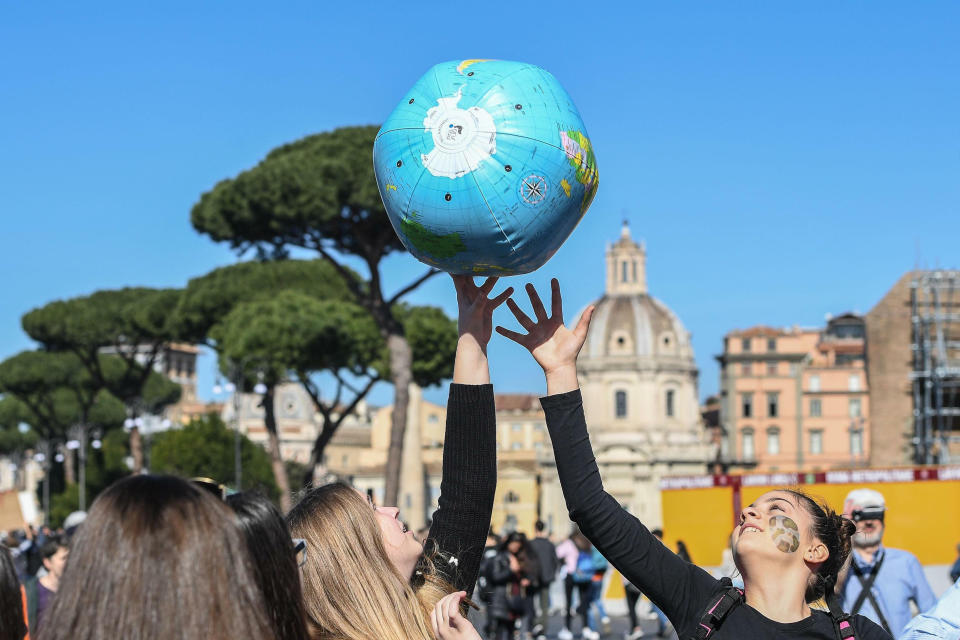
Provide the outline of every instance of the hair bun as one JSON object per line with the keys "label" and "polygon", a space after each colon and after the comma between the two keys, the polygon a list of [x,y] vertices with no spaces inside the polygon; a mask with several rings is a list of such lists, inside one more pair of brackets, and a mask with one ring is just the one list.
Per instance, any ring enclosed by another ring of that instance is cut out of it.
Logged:
{"label": "hair bun", "polygon": [[856,533],[856,524],[851,520],[839,514],[833,514],[832,516],[841,538],[848,538]]}

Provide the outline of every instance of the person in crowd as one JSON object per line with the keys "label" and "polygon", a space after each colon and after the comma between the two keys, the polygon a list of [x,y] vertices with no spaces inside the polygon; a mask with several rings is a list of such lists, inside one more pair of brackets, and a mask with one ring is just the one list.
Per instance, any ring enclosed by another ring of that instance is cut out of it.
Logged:
{"label": "person in crowd", "polygon": [[885,500],[880,492],[866,487],[850,491],[844,503],[844,515],[856,523],[857,531],[853,538],[853,550],[852,561],[841,591],[843,607],[853,613],[859,613],[879,624],[896,639],[912,617],[910,602],[914,602],[919,612],[928,610],[937,602],[917,558],[908,551],[884,547],[882,541],[885,531]]}
{"label": "person in crowd", "polygon": [[521,532],[513,532],[505,539],[507,550],[517,559],[520,569],[521,607],[520,612],[527,630],[533,635],[539,635],[533,633],[536,615],[535,608],[535,593],[541,588],[541,569],[538,557],[531,547],[525,534]]}
{"label": "person in crowd", "polygon": [[36,631],[46,612],[52,603],[58,590],[69,555],[69,549],[64,538],[58,535],[48,536],[40,550],[40,555],[45,573],[42,577],[35,577],[27,579],[24,583],[28,606],[28,623],[31,629]]}
{"label": "person in crowd", "polygon": [[493,597],[493,589],[487,577],[492,569],[492,564],[497,554],[501,539],[491,529],[488,533],[478,573],[477,592],[478,598],[484,605],[487,612],[485,618],[484,637],[493,638],[495,631],[495,618],[488,613]]}
{"label": "person in crowd", "polygon": [[491,601],[486,614],[493,620],[493,634],[489,637],[495,640],[508,640],[513,637],[518,620],[522,620],[527,611],[525,588],[525,582],[529,584],[523,565],[521,534],[514,532],[504,537],[493,560],[487,566],[486,579],[492,591]]}
{"label": "person in crowd", "polygon": [[[587,307],[573,331],[564,326],[560,288],[555,278],[551,283],[553,297],[549,315],[532,285],[526,285],[535,320],[526,315],[512,299],[507,304],[526,334],[499,327],[498,332],[526,348],[545,372],[548,395],[541,399],[555,455],[558,472],[570,516],[590,540],[617,569],[666,613],[683,639],[707,632],[711,640],[793,638],[843,638],[852,631],[858,640],[879,640],[891,637],[865,616],[846,617],[838,608],[833,594],[839,571],[847,558],[855,526],[808,496],[792,490],[771,490],[743,509],[734,532],[734,554],[745,583],[743,593],[675,555],[604,490],[588,436],[576,368],[577,356],[586,338],[593,307]],[[831,613],[812,609],[809,604],[825,596]]]}
{"label": "person in crowd", "polygon": [[226,503],[236,514],[253,561],[256,579],[267,605],[273,624],[273,635],[279,640],[306,640],[308,636],[295,545],[281,513],[269,499],[260,492],[249,491],[232,494],[226,498]]}
{"label": "person in crowd", "polygon": [[[650,611],[651,617],[656,619],[658,623],[658,628],[657,635],[660,637],[668,635],[673,627],[667,616],[652,600],[650,603]],[[658,542],[663,543],[663,530],[659,528],[654,528],[651,532]]]}
{"label": "person in crowd", "polygon": [[934,607],[912,619],[905,628],[901,636],[901,640],[941,640],[946,639],[953,640],[960,639],[960,579],[958,579],[941,597]]}
{"label": "person in crowd", "polygon": [[558,558],[555,545],[549,539],[545,523],[541,520],[537,520],[535,524],[535,537],[528,542],[532,552],[536,555],[540,568],[540,583],[533,595],[538,601],[538,607],[536,619],[532,631],[535,640],[540,640],[546,635],[550,608],[550,587],[556,576],[558,565]]}
{"label": "person in crowd", "polygon": [[4,545],[0,545],[0,640],[23,640],[27,635],[27,624],[25,618],[25,607],[23,590],[18,577],[12,555]]}
{"label": "person in crowd", "polygon": [[677,540],[677,555],[682,559],[687,562],[693,562],[690,554],[685,544],[682,540]]}
{"label": "person in crowd", "polygon": [[951,568],[949,574],[951,581],[954,582],[960,580],[960,544],[958,544],[956,548],[958,553],[958,556]]}
{"label": "person in crowd", "polygon": [[[577,570],[582,553],[589,553],[591,547],[590,543],[575,524],[570,536],[556,547],[558,559],[562,561],[561,572],[564,583],[565,606],[564,613],[564,626],[558,635],[559,640],[572,640],[572,619],[575,612],[582,608],[582,603],[581,588],[574,578],[579,578],[581,586],[585,581],[585,575],[582,571],[578,577]],[[585,617],[583,629],[589,629],[587,621]],[[578,606],[574,606],[574,597],[576,593]],[[585,597],[586,588],[584,588],[582,592]]]}
{"label": "person in crowd", "polygon": [[95,500],[83,525],[71,543],[70,558],[55,597],[36,634],[37,640],[101,640],[105,638],[152,640],[199,638],[206,640],[236,640],[240,638],[276,639],[264,597],[257,583],[255,566],[235,515],[223,502],[186,480],[170,476],[134,475],[114,483]]}
{"label": "person in crowd", "polygon": [[[448,404],[439,508],[434,514],[428,539],[421,543],[401,523],[397,507],[375,506],[367,497],[347,486],[335,484],[308,490],[286,517],[293,536],[306,540],[306,562],[301,571],[308,627],[313,639],[402,640],[459,637],[455,622],[468,620],[437,609],[459,598],[455,606],[463,609],[476,581],[490,522],[496,485],[496,438],[494,400],[485,350],[492,333],[492,311],[510,295],[511,288],[491,299],[489,295],[497,280],[489,277],[479,288],[469,276],[454,276],[459,312],[459,335]],[[440,628],[432,627],[437,619],[444,625]]]}
{"label": "person in crowd", "polygon": [[624,635],[625,640],[636,640],[644,636],[644,632],[639,623],[637,612],[637,605],[642,595],[639,589],[628,580],[621,576],[624,588],[630,627]]}
{"label": "person in crowd", "polygon": [[577,565],[572,578],[573,584],[577,591],[579,603],[577,610],[582,619],[581,636],[584,640],[596,640],[600,637],[595,619],[592,615],[591,610],[594,604],[594,598],[597,592],[593,588],[595,573],[594,547],[587,541],[586,549],[578,549]]}
{"label": "person in crowd", "polygon": [[[589,626],[595,633],[600,627],[604,633],[608,633],[610,628],[610,619],[603,604],[603,589],[604,579],[609,567],[609,563],[595,547],[591,551],[591,559],[593,567],[593,574],[589,588],[588,597],[590,604],[588,611]],[[600,621],[598,626],[595,614],[599,614]]]}

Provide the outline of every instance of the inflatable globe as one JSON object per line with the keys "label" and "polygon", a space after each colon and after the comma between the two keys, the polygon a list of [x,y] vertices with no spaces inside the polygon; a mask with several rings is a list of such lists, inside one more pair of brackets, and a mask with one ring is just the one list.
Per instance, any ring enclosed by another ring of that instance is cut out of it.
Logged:
{"label": "inflatable globe", "polygon": [[380,193],[391,223],[408,251],[423,262],[454,274],[501,275],[528,273],[542,266],[561,246],[590,206],[599,184],[594,151],[584,125],[570,97],[550,73],[532,64],[490,60],[463,60],[435,65],[410,89],[379,131],[374,146],[374,167]]}

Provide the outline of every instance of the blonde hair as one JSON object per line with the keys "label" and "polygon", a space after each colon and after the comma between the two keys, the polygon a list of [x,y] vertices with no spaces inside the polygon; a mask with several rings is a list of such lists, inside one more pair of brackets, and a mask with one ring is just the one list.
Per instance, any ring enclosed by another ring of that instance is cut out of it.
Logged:
{"label": "blonde hair", "polygon": [[303,592],[310,633],[315,640],[411,640],[434,640],[430,619],[431,610],[441,598],[454,591],[453,587],[438,575],[431,557],[423,556],[418,564],[415,575],[416,588],[394,566],[386,552],[380,528],[373,511],[366,499],[354,489],[344,484],[332,484],[309,490],[287,516],[292,536],[306,540],[306,563],[302,568]]}

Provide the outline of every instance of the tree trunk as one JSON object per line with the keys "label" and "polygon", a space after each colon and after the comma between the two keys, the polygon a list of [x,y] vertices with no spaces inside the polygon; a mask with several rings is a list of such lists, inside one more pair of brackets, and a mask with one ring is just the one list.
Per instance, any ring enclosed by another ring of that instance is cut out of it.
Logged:
{"label": "tree trunk", "polygon": [[74,456],[74,451],[62,445],[59,450],[64,457],[63,467],[64,471],[64,478],[66,486],[71,486],[76,484],[76,468]]}
{"label": "tree trunk", "polygon": [[315,441],[311,454],[311,458],[304,476],[303,481],[306,488],[312,486],[317,466],[322,464],[325,447],[329,444],[339,425],[339,421],[335,423],[329,417],[325,416],[323,426]]}
{"label": "tree trunk", "polygon": [[133,426],[130,431],[129,444],[131,455],[133,462],[133,468],[132,470],[134,475],[141,474],[143,471],[144,456],[142,436],[137,426]]}
{"label": "tree trunk", "polygon": [[280,492],[280,504],[282,512],[286,514],[292,508],[289,482],[286,474],[286,470],[282,459],[275,412],[274,399],[275,388],[271,385],[263,397],[264,416],[265,426],[268,436],[268,449],[271,459],[271,464],[275,480]]}
{"label": "tree trunk", "polygon": [[398,506],[402,455],[409,399],[409,386],[412,380],[412,350],[404,335],[398,333],[391,333],[386,336],[390,359],[390,376],[395,391],[389,449],[386,468],[384,506]]}

